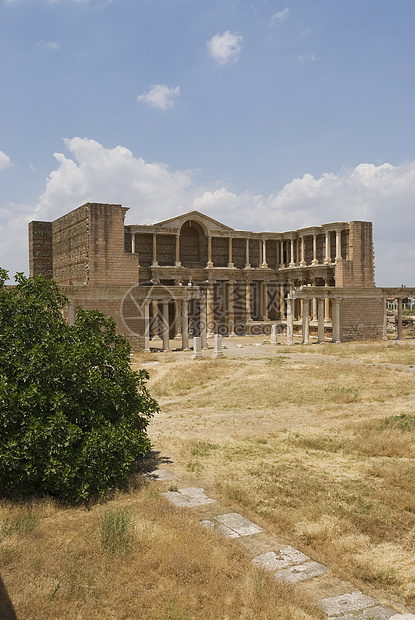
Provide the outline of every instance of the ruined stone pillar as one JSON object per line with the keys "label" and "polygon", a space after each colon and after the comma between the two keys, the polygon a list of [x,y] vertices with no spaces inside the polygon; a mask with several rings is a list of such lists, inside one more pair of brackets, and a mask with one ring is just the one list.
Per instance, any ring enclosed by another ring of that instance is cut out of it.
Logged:
{"label": "ruined stone pillar", "polygon": [[234,266],[233,260],[232,243],[232,238],[233,237],[229,236],[229,242],[228,261],[228,268],[233,268]]}
{"label": "ruined stone pillar", "polygon": [[215,331],[214,310],[214,283],[209,281],[207,288],[207,337],[213,336]]}
{"label": "ruined stone pillar", "polygon": [[313,256],[312,265],[318,265],[317,252],[317,237],[316,233],[313,233]]}
{"label": "ruined stone pillar", "polygon": [[193,336],[193,354],[192,359],[198,359],[202,358],[201,339],[200,337]]}
{"label": "ruined stone pillar", "polygon": [[302,344],[309,344],[309,319],[310,307],[310,303],[309,299],[304,299],[303,302],[302,326]]}
{"label": "ruined stone pillar", "polygon": [[234,312],[234,281],[228,281],[228,328],[229,336],[235,337],[234,326],[235,321]]}
{"label": "ruined stone pillar", "polygon": [[[317,299],[315,298],[313,298],[312,303],[312,312],[311,317],[312,315],[312,321],[317,321]],[[315,277],[312,281],[312,286],[315,287],[316,285],[316,281]]]}
{"label": "ruined stone pillar", "polygon": [[156,233],[153,233],[153,249],[152,266],[158,266],[157,255],[157,237]]}
{"label": "ruined stone pillar", "polygon": [[169,300],[162,300],[162,326],[163,348],[164,351],[170,351],[169,342]]}
{"label": "ruined stone pillar", "polygon": [[291,258],[290,262],[289,267],[295,267],[294,258],[294,239],[292,236],[290,240],[291,246]]}
{"label": "ruined stone pillar", "polygon": [[212,357],[216,358],[219,357],[223,357],[222,342],[222,335],[218,334],[215,334],[214,339],[214,352]]}
{"label": "ruined stone pillar", "polygon": [[246,238],[246,255],[245,268],[247,269],[251,267],[250,262],[250,258],[249,245],[250,239],[248,238]]}
{"label": "ruined stone pillar", "polygon": [[397,340],[402,339],[403,334],[402,325],[402,298],[397,298]]}
{"label": "ruined stone pillar", "polygon": [[247,322],[252,320],[251,311],[251,283],[246,281],[245,286],[245,290],[246,316],[246,320]]}
{"label": "ruined stone pillar", "polygon": [[202,349],[207,349],[207,299],[205,295],[203,295],[200,300],[200,331],[201,345]]}
{"label": "ruined stone pillar", "polygon": [[68,302],[67,313],[67,322],[68,326],[74,326],[75,324],[75,315],[76,317],[75,307],[73,303],[72,302]]}
{"label": "ruined stone pillar", "polygon": [[273,323],[271,327],[271,344],[278,344],[278,327],[277,323]]}
{"label": "ruined stone pillar", "polygon": [[287,345],[292,345],[293,343],[293,300],[290,294],[287,298]]}
{"label": "ruined stone pillar", "polygon": [[280,318],[281,320],[285,320],[285,290],[284,283],[283,283],[281,284],[280,285]]}
{"label": "ruined stone pillar", "polygon": [[320,344],[324,342],[324,323],[325,307],[324,298],[319,298],[318,301],[318,333],[317,342]]}
{"label": "ruined stone pillar", "polygon": [[175,265],[176,267],[180,267],[181,266],[180,255],[180,233],[177,233],[176,236],[175,256]]}
{"label": "ruined stone pillar", "polygon": [[150,311],[149,306],[150,302],[145,300],[144,305],[144,348],[145,352],[150,352]]}
{"label": "ruined stone pillar", "polygon": [[189,343],[188,320],[188,300],[182,300],[182,310],[181,314],[182,320],[182,350],[189,350]]}
{"label": "ruined stone pillar", "polygon": [[333,299],[332,302],[332,343],[341,343],[341,336],[340,313],[340,299]]}
{"label": "ruined stone pillar", "polygon": [[132,249],[132,254],[134,254],[136,253],[135,244],[135,235],[134,231],[131,235]]}
{"label": "ruined stone pillar", "polygon": [[208,242],[208,260],[206,266],[207,268],[211,268],[213,267],[212,256],[212,239],[210,236],[207,238]]}
{"label": "ruined stone pillar", "polygon": [[325,257],[324,264],[331,264],[330,247],[330,232],[326,230],[325,237]]}

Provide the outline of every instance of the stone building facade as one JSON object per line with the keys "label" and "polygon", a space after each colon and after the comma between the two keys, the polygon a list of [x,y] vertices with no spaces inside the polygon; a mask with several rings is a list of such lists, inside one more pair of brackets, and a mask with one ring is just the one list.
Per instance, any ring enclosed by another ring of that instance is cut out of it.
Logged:
{"label": "stone building facade", "polygon": [[171,338],[181,339],[183,348],[187,348],[189,335],[200,335],[203,341],[214,334],[226,336],[269,333],[271,324],[276,323],[290,334],[297,326],[309,333],[313,328],[320,339],[330,334],[333,340],[379,339],[384,336],[386,290],[376,289],[374,279],[374,255],[371,222],[337,222],[280,233],[235,230],[195,210],[152,225],[124,225],[127,208],[117,204],[88,203],[52,222],[30,222],[29,227],[30,276],[41,273],[57,282],[69,300],[68,320],[73,321],[75,307],[96,308],[115,318],[119,331],[129,338],[134,347],[150,349],[150,341],[161,339],[163,349],[168,349]]}

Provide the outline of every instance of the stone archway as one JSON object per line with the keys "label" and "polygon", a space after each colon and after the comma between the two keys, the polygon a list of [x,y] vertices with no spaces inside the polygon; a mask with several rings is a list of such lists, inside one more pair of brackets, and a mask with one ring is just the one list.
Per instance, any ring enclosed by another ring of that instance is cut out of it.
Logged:
{"label": "stone archway", "polygon": [[193,220],[187,220],[182,226],[180,232],[180,260],[183,267],[189,267],[200,268],[205,266],[207,259],[207,240],[202,226],[197,222]]}

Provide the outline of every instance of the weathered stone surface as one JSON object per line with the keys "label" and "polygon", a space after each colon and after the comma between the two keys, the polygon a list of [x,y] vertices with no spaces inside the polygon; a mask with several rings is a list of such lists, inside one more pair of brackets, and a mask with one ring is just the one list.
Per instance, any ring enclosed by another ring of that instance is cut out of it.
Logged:
{"label": "weathered stone surface", "polygon": [[281,582],[294,584],[303,581],[316,577],[325,573],[328,571],[327,567],[315,561],[310,561],[302,564],[283,569],[276,572],[275,575],[276,579]]}
{"label": "weathered stone surface", "polygon": [[311,561],[309,557],[294,548],[290,546],[288,546],[277,552],[270,552],[257,556],[252,562],[258,563],[268,570],[274,571],[297,564],[301,564],[307,561]]}
{"label": "weathered stone surface", "polygon": [[373,608],[379,605],[378,601],[371,597],[364,595],[361,591],[356,591],[351,593],[347,593],[342,595],[327,598],[320,600],[320,605],[323,611],[331,618],[343,617],[345,613],[366,611],[369,608]]}
{"label": "weathered stone surface", "polygon": [[214,521],[203,521],[205,525],[223,533],[225,536],[233,538],[251,535],[259,533],[263,531],[263,529],[237,513],[229,513],[216,517]]}
{"label": "weathered stone surface", "polygon": [[208,498],[202,488],[191,487],[180,489],[176,492],[170,491],[163,494],[170,502],[179,507],[195,507],[216,502],[215,499]]}
{"label": "weathered stone surface", "polygon": [[415,620],[415,615],[413,614],[396,614],[392,616],[391,615],[390,620]]}
{"label": "weathered stone surface", "polygon": [[148,477],[155,480],[166,481],[178,478],[173,474],[163,469],[157,469],[146,474],[147,476]]}

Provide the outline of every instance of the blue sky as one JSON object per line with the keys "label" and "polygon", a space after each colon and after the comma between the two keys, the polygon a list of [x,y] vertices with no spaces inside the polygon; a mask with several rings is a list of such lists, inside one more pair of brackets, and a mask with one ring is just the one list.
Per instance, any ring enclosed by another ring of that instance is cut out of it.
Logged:
{"label": "blue sky", "polygon": [[1,105],[0,126],[0,264],[11,271],[27,271],[27,224],[31,219],[52,220],[87,201],[118,202],[130,207],[128,223],[151,223],[191,209],[197,209],[237,229],[282,231],[325,222],[365,219],[374,221],[376,276],[377,285],[415,285],[415,133],[414,129],[415,89],[415,4],[413,0],[183,0],[0,0]]}

